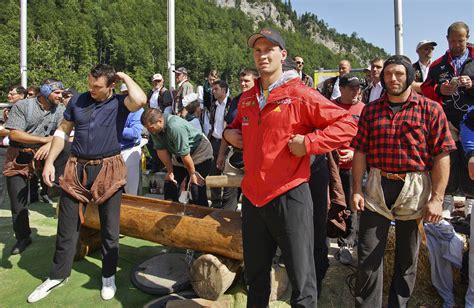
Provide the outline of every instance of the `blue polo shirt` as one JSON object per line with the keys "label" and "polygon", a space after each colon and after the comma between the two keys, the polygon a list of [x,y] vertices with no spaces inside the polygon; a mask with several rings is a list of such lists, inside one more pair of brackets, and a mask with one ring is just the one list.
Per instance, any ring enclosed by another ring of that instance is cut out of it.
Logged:
{"label": "blue polo shirt", "polygon": [[107,157],[120,153],[121,147],[122,135],[129,111],[124,104],[125,96],[115,94],[104,102],[96,102],[87,92],[74,97],[69,103],[64,113],[64,119],[74,123],[74,138],[70,152],[81,158],[92,159]]}

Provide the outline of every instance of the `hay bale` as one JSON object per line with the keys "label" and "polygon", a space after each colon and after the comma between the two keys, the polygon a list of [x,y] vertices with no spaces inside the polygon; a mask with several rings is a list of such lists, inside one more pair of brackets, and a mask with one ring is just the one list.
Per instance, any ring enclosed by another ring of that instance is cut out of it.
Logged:
{"label": "hay bale", "polygon": [[[417,275],[415,285],[412,296],[410,300],[410,304],[421,305],[430,305],[441,306],[443,302],[441,298],[432,284],[431,279],[431,267],[429,257],[428,247],[421,241],[419,251],[417,269]],[[385,253],[383,266],[384,290],[383,289],[385,302],[388,298],[394,266],[395,246],[395,226],[390,226]],[[466,286],[462,286],[460,283],[460,270],[453,268],[453,275],[455,295],[457,298],[457,290],[462,289],[466,290]]]}
{"label": "hay bale", "polygon": [[271,292],[269,300],[270,302],[279,300],[283,300],[287,292],[290,287],[289,279],[285,267],[283,267],[278,264],[273,264],[271,271]]}

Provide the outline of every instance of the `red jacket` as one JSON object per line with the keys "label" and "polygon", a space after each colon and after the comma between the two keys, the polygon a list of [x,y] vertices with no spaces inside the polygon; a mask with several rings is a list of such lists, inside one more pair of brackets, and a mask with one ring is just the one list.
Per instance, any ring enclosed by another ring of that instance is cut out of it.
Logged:
{"label": "red jacket", "polygon": [[[472,65],[472,63],[468,65],[468,63],[474,61],[474,47],[469,45],[467,46],[469,54],[461,72],[456,72],[454,67],[452,64],[452,58],[450,50],[447,50],[444,55],[433,62],[430,67],[426,81],[420,86],[424,96],[441,103],[448,119],[455,127],[459,128],[459,125],[465,113],[464,109],[473,104],[474,96],[474,89],[472,88],[468,90],[463,88],[459,89],[458,94],[460,95],[452,96],[443,96],[440,91],[440,85],[446,81],[450,81],[453,77],[463,75],[470,75],[472,80],[474,77],[471,73],[465,71],[465,67]],[[458,108],[455,106],[460,106],[464,108]]]}
{"label": "red jacket", "polygon": [[[357,123],[358,123],[361,113],[365,105],[364,103],[360,102],[357,103],[352,105],[340,103],[337,98],[336,100],[332,100],[333,103],[342,108],[346,110],[353,117],[356,122]],[[344,162],[339,161],[339,165],[341,169],[348,170],[352,169],[352,161]],[[354,151],[354,148],[353,148],[349,145],[342,147],[338,149],[338,155],[342,155],[341,149],[342,150],[350,150]]]}
{"label": "red jacket", "polygon": [[242,189],[245,196],[257,207],[263,206],[276,197],[301,184],[308,181],[310,174],[310,156],[297,157],[290,153],[288,145],[291,136],[296,134],[305,135],[306,154],[319,154],[326,153],[350,143],[357,130],[357,125],[350,115],[346,111],[332,103],[315,90],[304,85],[299,78],[294,78],[272,90],[263,109],[259,109],[258,98],[260,94],[260,80],[256,80],[254,87],[248,91],[243,93],[239,102],[237,116],[227,128],[241,129],[243,138],[245,173],[242,183]]}

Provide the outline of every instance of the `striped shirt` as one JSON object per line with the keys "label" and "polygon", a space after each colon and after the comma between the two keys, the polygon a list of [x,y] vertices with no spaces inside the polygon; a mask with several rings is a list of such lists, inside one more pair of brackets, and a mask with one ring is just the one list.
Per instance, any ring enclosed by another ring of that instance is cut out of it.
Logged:
{"label": "striped shirt", "polygon": [[[10,112],[5,126],[7,129],[20,130],[34,136],[48,136],[52,135],[63,118],[63,113],[66,108],[62,105],[54,105],[48,110],[43,109],[36,97],[31,99],[27,99],[21,100],[14,104]],[[18,142],[11,141],[12,146],[21,146]]]}

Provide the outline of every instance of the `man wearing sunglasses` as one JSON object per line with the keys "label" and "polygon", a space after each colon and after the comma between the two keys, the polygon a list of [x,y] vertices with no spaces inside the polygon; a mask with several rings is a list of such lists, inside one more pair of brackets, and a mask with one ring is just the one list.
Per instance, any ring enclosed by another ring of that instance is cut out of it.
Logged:
{"label": "man wearing sunglasses", "polygon": [[421,85],[426,79],[428,75],[429,68],[432,62],[431,59],[432,59],[433,51],[437,43],[433,41],[429,40],[422,40],[417,44],[416,51],[420,59],[412,65],[415,70],[415,80],[412,85],[413,88],[416,92],[421,93]]}
{"label": "man wearing sunglasses", "polygon": [[312,88],[314,87],[314,82],[311,76],[306,74],[303,72],[304,62],[303,58],[299,56],[295,56],[294,59],[295,62],[297,66],[296,65],[296,69],[298,73],[304,84]]}

